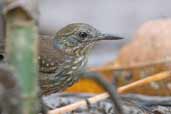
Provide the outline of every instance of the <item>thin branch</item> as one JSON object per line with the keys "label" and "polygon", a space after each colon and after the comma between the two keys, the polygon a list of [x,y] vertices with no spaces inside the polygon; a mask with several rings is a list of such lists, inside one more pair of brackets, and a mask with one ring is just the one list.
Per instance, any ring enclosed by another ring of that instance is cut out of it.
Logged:
{"label": "thin branch", "polygon": [[[166,71],[164,72],[163,72],[153,75],[141,80],[139,80],[130,84],[123,86],[118,88],[118,93],[124,93],[127,89],[131,89],[141,85],[147,84],[153,81],[157,81],[165,79],[169,77],[170,77],[171,74],[170,71]],[[72,111],[82,106],[86,106],[87,104],[85,100],[80,100],[82,101],[79,101],[75,103],[59,108],[52,110],[49,111],[48,114],[61,114]],[[110,96],[109,95],[108,93],[104,93],[97,95],[88,99],[91,104],[95,103],[102,100],[106,99]]]}
{"label": "thin branch", "polygon": [[150,66],[161,65],[167,64],[171,62],[171,58],[166,59],[157,61],[152,61],[154,62],[140,64],[129,66],[124,66],[123,64],[123,66],[119,64],[113,64],[115,63],[111,64],[110,64],[98,67],[93,67],[87,68],[91,71],[95,71],[94,72],[100,71],[104,71],[117,70],[124,70],[133,69],[142,68]]}
{"label": "thin branch", "polygon": [[128,89],[132,89],[137,87],[138,86],[144,85],[148,84],[152,82],[163,80],[171,77],[171,72],[169,71],[163,71],[165,72],[158,73],[151,76],[149,76],[146,78],[136,81],[125,86],[119,87],[118,92],[121,93],[125,93]]}
{"label": "thin branch", "polygon": [[[108,81],[103,78],[104,77],[99,74],[95,72],[89,72],[83,71],[79,73],[81,74],[79,75],[86,77],[84,78],[92,79],[98,83],[104,90],[106,90],[109,95],[114,107],[115,107],[114,113],[117,114],[124,114],[123,110],[121,105],[120,98],[117,93],[116,87],[110,83],[108,83]],[[88,100],[87,100],[88,102],[90,101]]]}

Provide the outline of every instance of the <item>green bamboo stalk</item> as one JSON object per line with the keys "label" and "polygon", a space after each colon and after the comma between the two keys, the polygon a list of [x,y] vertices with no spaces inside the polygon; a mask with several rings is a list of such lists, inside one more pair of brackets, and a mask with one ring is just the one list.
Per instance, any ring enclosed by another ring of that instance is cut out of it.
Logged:
{"label": "green bamboo stalk", "polygon": [[37,97],[38,90],[37,75],[38,77],[37,54],[37,44],[38,32],[35,20],[24,10],[20,6],[15,8],[7,11],[6,15],[7,27],[7,44],[6,42],[7,50],[7,58],[9,63],[12,67],[13,69],[16,73],[18,77],[19,83],[21,87],[22,97],[23,114],[36,114],[38,110],[39,106],[38,105],[38,95]]}

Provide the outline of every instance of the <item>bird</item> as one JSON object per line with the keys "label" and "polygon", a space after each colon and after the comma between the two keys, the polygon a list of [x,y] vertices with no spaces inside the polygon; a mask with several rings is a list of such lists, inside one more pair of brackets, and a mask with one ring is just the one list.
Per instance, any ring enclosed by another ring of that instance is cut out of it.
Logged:
{"label": "bird", "polygon": [[97,44],[95,43],[103,40],[119,40],[124,38],[122,37],[110,34],[105,34],[101,32],[94,27],[88,24],[84,23],[73,23],[68,25],[67,25],[58,31],[53,38],[40,38],[39,40],[38,53],[39,72],[39,76],[38,78],[41,91],[42,95],[47,95],[62,91],[71,86],[79,80],[80,78],[79,72],[85,69],[86,63],[87,65],[88,56],[92,49],[92,48]]}
{"label": "bird", "polygon": [[[79,72],[79,71],[84,69],[87,63],[89,53],[96,44],[96,42],[98,42],[102,40],[119,40],[124,38],[110,34],[104,34],[92,26],[88,24],[84,23],[73,23],[68,25],[67,25],[57,32],[54,37],[44,36],[46,35],[41,35],[38,39],[38,54],[39,74],[38,78],[41,94],[43,95],[47,95],[61,91],[62,91],[71,86],[75,83],[80,79]],[[0,40],[0,63],[6,63],[5,41],[6,39],[4,38]]]}

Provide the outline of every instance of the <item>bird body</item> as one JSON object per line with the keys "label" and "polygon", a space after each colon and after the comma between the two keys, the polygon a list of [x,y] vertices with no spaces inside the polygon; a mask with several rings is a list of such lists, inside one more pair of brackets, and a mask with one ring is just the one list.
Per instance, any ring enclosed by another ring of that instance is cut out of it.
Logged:
{"label": "bird body", "polygon": [[69,55],[62,50],[58,49],[59,48],[55,49],[51,46],[53,46],[53,39],[45,39],[41,38],[40,40],[39,51],[39,55],[40,59],[39,60],[39,64],[40,68],[39,69],[39,79],[40,85],[43,95],[45,95],[53,93],[64,90],[66,88],[69,86],[73,85],[74,82],[78,81],[79,77],[80,76],[76,74],[80,71],[79,70],[83,69],[85,65],[87,62],[87,58],[84,56],[79,56]]}

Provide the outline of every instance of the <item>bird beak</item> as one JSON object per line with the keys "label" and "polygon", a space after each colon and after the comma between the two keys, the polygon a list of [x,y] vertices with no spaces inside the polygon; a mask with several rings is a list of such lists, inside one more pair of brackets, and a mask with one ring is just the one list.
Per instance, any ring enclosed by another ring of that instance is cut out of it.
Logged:
{"label": "bird beak", "polygon": [[120,40],[125,38],[121,37],[109,34],[100,34],[97,38],[96,37],[94,41],[105,40]]}

